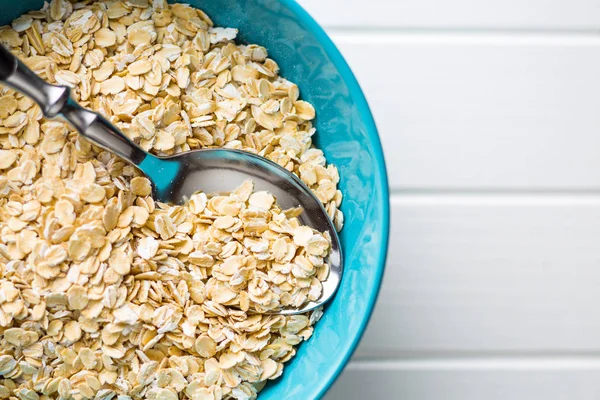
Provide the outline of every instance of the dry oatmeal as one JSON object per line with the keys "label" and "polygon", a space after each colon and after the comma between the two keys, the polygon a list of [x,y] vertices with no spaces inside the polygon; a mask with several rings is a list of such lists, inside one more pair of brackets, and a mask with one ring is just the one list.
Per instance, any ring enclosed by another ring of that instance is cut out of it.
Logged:
{"label": "dry oatmeal", "polygon": [[[208,196],[199,192],[184,207],[157,203],[152,199],[149,181],[124,161],[89,144],[63,123],[44,119],[39,108],[29,99],[4,87],[0,91],[0,398],[61,399],[254,399],[267,380],[278,377],[300,342],[309,338],[322,311],[289,317],[262,315],[260,311],[299,305],[318,298],[329,268],[325,261],[330,238],[298,223],[294,210],[281,210],[270,193],[254,191],[250,180],[228,195]],[[211,146],[240,149],[261,155],[297,174],[319,197],[338,230],[343,226],[337,168],[327,164],[322,151],[312,147],[314,107],[299,98],[298,86],[278,76],[278,67],[261,45],[235,45],[236,29],[214,27],[207,14],[183,4],[141,0],[81,2],[54,0],[39,11],[32,11],[0,29],[0,40],[46,81],[73,87],[73,96],[83,105],[101,113],[144,149],[160,156]]]}

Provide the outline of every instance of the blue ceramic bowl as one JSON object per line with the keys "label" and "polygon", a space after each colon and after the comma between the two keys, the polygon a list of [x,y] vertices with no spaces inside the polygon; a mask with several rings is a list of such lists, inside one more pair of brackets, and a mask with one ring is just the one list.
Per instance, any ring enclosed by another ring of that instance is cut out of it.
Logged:
{"label": "blue ceramic bowl", "polygon": [[[384,158],[374,121],[364,96],[352,72],[335,46],[315,21],[294,0],[187,0],[186,2],[203,9],[219,26],[239,28],[239,40],[264,45],[281,68],[281,75],[299,85],[302,98],[312,103],[317,111],[317,126],[316,145],[324,151],[328,161],[336,165],[340,173],[340,188],[345,198],[341,208],[345,215],[345,226],[340,236],[345,259],[344,274],[340,289],[335,298],[328,306],[311,339],[299,347],[297,356],[286,366],[282,378],[267,386],[260,396],[260,400],[304,400],[321,398],[342,370],[358,343],[374,306],[383,274],[388,240],[389,212],[388,188]],[[0,1],[0,24],[5,25],[24,12],[42,7],[42,0]]]}

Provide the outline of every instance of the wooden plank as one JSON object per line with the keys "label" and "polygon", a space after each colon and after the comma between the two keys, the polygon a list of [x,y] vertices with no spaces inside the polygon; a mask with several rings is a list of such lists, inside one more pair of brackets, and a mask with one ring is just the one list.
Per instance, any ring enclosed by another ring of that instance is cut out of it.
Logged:
{"label": "wooden plank", "polygon": [[392,223],[388,262],[383,285],[375,312],[355,357],[359,359],[389,358],[435,354],[524,354],[584,352],[600,352],[600,200],[598,196],[575,198],[570,197],[474,196],[397,196],[392,198]]}
{"label": "wooden plank", "polygon": [[600,112],[600,37],[587,37],[487,35],[423,35],[335,34],[334,38],[352,67],[365,91],[376,119],[384,145],[392,190],[432,188],[441,189],[600,190]]}
{"label": "wooden plank", "polygon": [[369,399],[442,400],[531,400],[535,399],[554,400],[584,400],[600,398],[599,363],[538,363],[534,365],[527,363],[507,363],[507,365],[481,365],[477,362],[418,362],[360,363],[350,364],[337,382],[326,396],[324,400]]}
{"label": "wooden plank", "polygon": [[530,0],[526,1],[512,0],[479,1],[475,0],[372,0],[367,3],[359,0],[299,0],[300,4],[306,8],[318,21],[327,27],[374,27],[420,29],[565,29],[597,29],[600,24],[600,3],[592,0]]}

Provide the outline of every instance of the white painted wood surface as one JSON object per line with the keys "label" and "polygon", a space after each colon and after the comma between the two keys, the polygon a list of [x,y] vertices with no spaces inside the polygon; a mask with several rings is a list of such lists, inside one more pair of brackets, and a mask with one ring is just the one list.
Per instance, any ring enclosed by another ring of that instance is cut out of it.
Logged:
{"label": "white painted wood surface", "polygon": [[600,396],[600,2],[589,0],[370,0],[299,0],[327,29],[357,75],[374,111],[387,156],[392,194],[392,232],[388,265],[379,301],[366,334],[353,360],[325,399],[480,400],[593,400]]}
{"label": "white painted wood surface", "polygon": [[361,346],[355,355],[357,359],[383,359],[425,356],[467,354],[526,354],[599,352],[600,345],[600,196],[579,199],[568,196],[415,196],[392,197],[392,244],[380,299]]}
{"label": "white painted wood surface", "polygon": [[342,27],[347,28],[366,27],[370,29],[392,28],[425,29],[503,29],[507,28],[528,30],[535,29],[554,29],[571,30],[596,29],[600,23],[600,3],[594,0],[381,0],[298,0],[319,22],[328,27]]}
{"label": "white painted wood surface", "polygon": [[494,188],[561,189],[600,189],[600,167],[600,140],[600,37],[550,37],[539,35],[518,36],[513,35],[405,34],[359,33],[332,33],[333,37],[353,69],[366,93],[375,116],[386,151],[392,189],[483,189]]}
{"label": "white painted wood surface", "polygon": [[537,361],[519,360],[514,362],[472,361],[420,361],[357,363],[351,364],[327,396],[326,399],[354,400],[367,399],[428,400],[511,400],[517,399],[538,400],[591,400],[600,398],[600,385],[598,379],[600,368],[597,362],[565,359],[552,361],[548,360]]}

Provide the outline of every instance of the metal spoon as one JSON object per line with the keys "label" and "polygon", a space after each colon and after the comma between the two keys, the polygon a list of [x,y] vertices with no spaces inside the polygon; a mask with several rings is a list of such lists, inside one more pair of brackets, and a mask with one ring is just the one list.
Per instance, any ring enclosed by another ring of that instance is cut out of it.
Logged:
{"label": "metal spoon", "polygon": [[168,157],[159,157],[146,153],[103,117],[96,113],[83,108],[72,99],[68,87],[51,85],[40,78],[0,44],[0,81],[33,99],[41,108],[46,119],[60,117],[67,121],[84,137],[97,146],[114,153],[139,168],[152,181],[153,195],[156,200],[167,203],[182,204],[193,194],[201,190],[207,193],[229,192],[249,178],[253,179],[256,190],[266,190],[275,196],[281,209],[301,207],[304,211],[299,218],[305,224],[321,232],[328,231],[332,239],[331,250],[327,260],[330,266],[330,275],[323,284],[323,295],[316,301],[308,303],[301,308],[285,308],[268,313],[288,315],[303,313],[319,307],[331,299],[339,286],[342,274],[342,257],[339,240],[335,229],[321,203],[304,183],[294,175],[278,165],[262,157],[246,152],[224,149],[206,149],[187,152]]}

